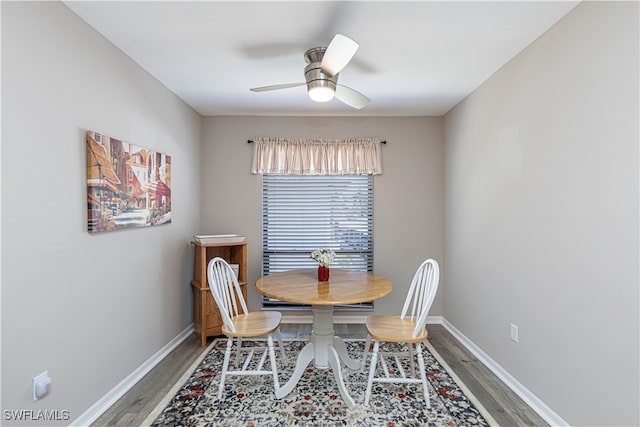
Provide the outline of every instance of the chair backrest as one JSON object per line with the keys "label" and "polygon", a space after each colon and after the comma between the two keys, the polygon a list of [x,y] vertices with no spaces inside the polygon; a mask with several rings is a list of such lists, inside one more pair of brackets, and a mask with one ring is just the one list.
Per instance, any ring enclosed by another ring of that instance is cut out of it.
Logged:
{"label": "chair backrest", "polygon": [[230,265],[222,257],[215,257],[209,261],[207,268],[207,276],[210,290],[219,309],[225,327],[231,331],[235,331],[235,329],[232,318],[240,314],[249,313],[237,279]]}
{"label": "chair backrest", "polygon": [[433,302],[438,288],[439,280],[439,267],[437,262],[432,259],[426,259],[417,270],[411,283],[400,318],[404,318],[408,317],[416,321],[416,325],[412,337],[416,337],[425,326],[429,310]]}

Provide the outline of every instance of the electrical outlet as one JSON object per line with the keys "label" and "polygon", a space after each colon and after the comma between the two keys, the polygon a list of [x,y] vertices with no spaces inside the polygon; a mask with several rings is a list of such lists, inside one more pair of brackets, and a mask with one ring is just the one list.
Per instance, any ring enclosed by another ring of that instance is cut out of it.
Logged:
{"label": "electrical outlet", "polygon": [[519,340],[519,330],[518,326],[512,323],[511,324],[510,335],[510,339],[513,341],[517,343]]}
{"label": "electrical outlet", "polygon": [[35,401],[45,396],[51,390],[51,386],[52,380],[48,373],[48,371],[44,371],[44,372],[37,376],[33,378],[32,382],[33,384],[33,400]]}

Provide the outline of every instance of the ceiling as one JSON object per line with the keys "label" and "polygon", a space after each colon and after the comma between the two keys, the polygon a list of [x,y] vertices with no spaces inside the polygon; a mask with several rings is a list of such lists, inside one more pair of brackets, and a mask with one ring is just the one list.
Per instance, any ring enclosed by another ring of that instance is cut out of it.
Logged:
{"label": "ceiling", "polygon": [[[502,66],[525,48],[580,2],[558,1],[439,1],[286,1],[282,2],[262,1],[63,1],[67,6],[175,94],[202,115],[371,116],[441,116],[472,92]],[[335,99],[327,103],[317,103],[310,100],[304,86],[260,93],[250,92],[248,88],[285,83],[304,82],[304,52],[309,48],[328,45],[337,32],[358,41],[360,47],[351,61],[339,74],[339,83],[355,89],[371,99],[371,103],[360,110],[353,109]]]}

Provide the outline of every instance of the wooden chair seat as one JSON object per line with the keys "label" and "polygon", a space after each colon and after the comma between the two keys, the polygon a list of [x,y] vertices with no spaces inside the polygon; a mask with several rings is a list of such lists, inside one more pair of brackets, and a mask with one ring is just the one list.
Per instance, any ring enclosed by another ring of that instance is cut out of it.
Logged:
{"label": "wooden chair seat", "polygon": [[281,312],[264,311],[260,312],[251,312],[238,315],[232,318],[232,321],[236,331],[231,331],[223,325],[222,331],[226,336],[243,337],[256,337],[270,334],[276,331],[281,323]]}
{"label": "wooden chair seat", "polygon": [[367,317],[365,324],[368,331],[372,338],[379,341],[401,343],[413,343],[422,341],[426,339],[428,334],[427,329],[423,328],[416,337],[412,336],[416,327],[416,321],[408,318],[402,318],[398,316],[380,315],[372,315]]}

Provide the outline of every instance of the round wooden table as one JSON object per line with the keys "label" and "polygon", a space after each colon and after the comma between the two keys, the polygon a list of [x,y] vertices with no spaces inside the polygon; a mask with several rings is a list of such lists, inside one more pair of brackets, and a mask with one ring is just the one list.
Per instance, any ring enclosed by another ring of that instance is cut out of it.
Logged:
{"label": "round wooden table", "polygon": [[283,301],[311,305],[313,314],[313,328],[310,340],[301,351],[298,357],[295,369],[290,379],[275,394],[278,399],[291,392],[312,360],[317,368],[322,369],[332,368],[340,393],[349,407],[354,408],[355,404],[345,387],[341,370],[340,359],[350,368],[355,369],[360,367],[361,361],[352,359],[348,356],[344,340],[334,335],[333,322],[334,305],[352,304],[372,301],[384,297],[392,291],[392,285],[387,279],[367,272],[359,272],[341,269],[331,269],[329,281],[320,283],[317,278],[317,269],[297,269],[273,274],[263,277],[256,282],[256,289],[263,295]]}

